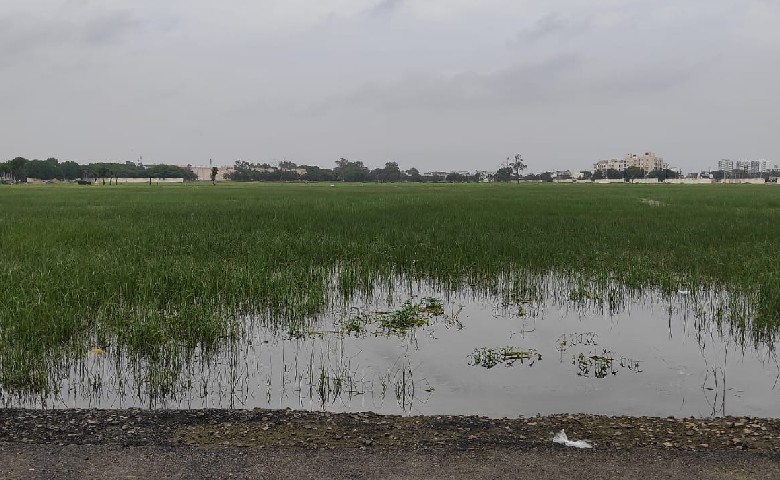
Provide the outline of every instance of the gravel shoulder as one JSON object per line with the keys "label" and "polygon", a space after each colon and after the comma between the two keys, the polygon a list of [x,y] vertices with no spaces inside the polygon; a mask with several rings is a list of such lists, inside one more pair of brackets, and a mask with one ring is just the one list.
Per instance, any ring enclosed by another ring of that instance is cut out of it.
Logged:
{"label": "gravel shoulder", "polygon": [[[469,416],[398,417],[361,413],[341,414],[279,410],[224,411],[220,410],[162,411],[132,410],[28,410],[0,409],[0,478],[252,478],[375,478],[488,477],[505,478],[523,475],[541,479],[586,478],[724,478],[780,478],[780,420],[748,418],[693,419],[567,415],[510,419],[493,419]],[[588,439],[595,447],[590,451],[552,444],[553,433],[564,428],[571,439]]]}

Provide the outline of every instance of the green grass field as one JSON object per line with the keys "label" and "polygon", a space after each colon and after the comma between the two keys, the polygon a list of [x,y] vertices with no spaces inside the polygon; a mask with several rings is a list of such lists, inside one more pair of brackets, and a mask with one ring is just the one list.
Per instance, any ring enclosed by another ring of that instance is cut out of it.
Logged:
{"label": "green grass field", "polygon": [[464,288],[519,296],[533,294],[533,276],[553,272],[593,292],[619,284],[632,293],[650,288],[669,294],[680,291],[724,290],[746,307],[719,314],[721,320],[748,331],[755,341],[773,339],[780,319],[780,188],[771,186],[565,185],[486,185],[222,184],[212,185],[118,186],[0,186],[0,383],[5,391],[46,392],[53,374],[93,345],[114,344],[147,363],[170,363],[197,349],[207,353],[238,333],[236,320],[249,313],[284,327],[306,321],[328,304],[380,285],[393,285],[400,277],[430,281],[452,291]]}

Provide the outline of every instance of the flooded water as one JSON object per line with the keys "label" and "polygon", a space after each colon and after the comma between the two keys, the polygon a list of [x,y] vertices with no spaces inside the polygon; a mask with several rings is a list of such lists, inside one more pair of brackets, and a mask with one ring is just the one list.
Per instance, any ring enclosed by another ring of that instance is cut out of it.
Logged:
{"label": "flooded water", "polygon": [[[258,319],[243,318],[240,338],[207,358],[197,353],[167,370],[150,369],[107,347],[75,362],[60,383],[58,393],[43,399],[5,399],[7,405],[61,407],[242,408],[284,408],[338,411],[371,411],[389,414],[475,414],[493,417],[514,417],[567,412],[574,413],[704,417],[725,415],[780,416],[780,374],[775,343],[755,344],[703,317],[701,311],[715,308],[708,299],[693,301],[685,291],[668,300],[654,293],[625,298],[618,307],[605,308],[597,302],[575,301],[570,292],[542,300],[506,304],[501,299],[467,294],[445,296],[433,288],[421,286],[403,289],[337,308],[302,327],[273,328]],[[402,319],[404,308],[420,321],[417,326],[395,328],[388,319]]]}

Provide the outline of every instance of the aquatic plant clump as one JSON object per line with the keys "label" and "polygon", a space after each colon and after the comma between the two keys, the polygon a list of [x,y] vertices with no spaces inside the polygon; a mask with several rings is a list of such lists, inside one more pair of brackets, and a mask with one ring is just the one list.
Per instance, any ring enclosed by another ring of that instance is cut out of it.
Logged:
{"label": "aquatic plant clump", "polygon": [[513,365],[517,362],[531,366],[537,361],[542,361],[542,355],[534,349],[522,350],[509,346],[500,348],[489,348],[485,347],[475,349],[473,353],[469,355],[469,364],[473,366],[479,366],[490,369],[500,364],[509,367]]}
{"label": "aquatic plant clump", "polygon": [[433,297],[427,297],[418,303],[410,300],[405,301],[401,307],[392,311],[376,312],[371,314],[359,312],[354,313],[341,323],[341,332],[346,335],[361,336],[367,334],[369,326],[376,325],[379,329],[374,334],[398,335],[402,336],[418,328],[429,325],[434,318],[444,316],[444,309],[442,301]]}
{"label": "aquatic plant clump", "polygon": [[379,316],[379,326],[385,331],[389,333],[404,334],[412,329],[425,326],[429,324],[430,318],[424,306],[415,304],[407,300],[401,308],[395,311],[384,313]]}

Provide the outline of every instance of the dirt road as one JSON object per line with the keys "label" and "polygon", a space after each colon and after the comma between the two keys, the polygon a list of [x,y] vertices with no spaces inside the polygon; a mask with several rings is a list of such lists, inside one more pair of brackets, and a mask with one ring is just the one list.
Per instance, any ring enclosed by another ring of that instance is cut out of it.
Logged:
{"label": "dirt road", "polygon": [[[537,479],[640,478],[644,480],[675,478],[729,479],[780,478],[780,421],[769,419],[732,418],[707,420],[569,415],[515,419],[490,419],[479,417],[397,417],[368,414],[334,414],[263,410],[241,411],[70,411],[0,410],[0,478],[82,479],[109,478],[210,478],[530,478]],[[572,438],[591,440],[595,449],[583,450],[552,444],[552,434],[563,427]]]}

